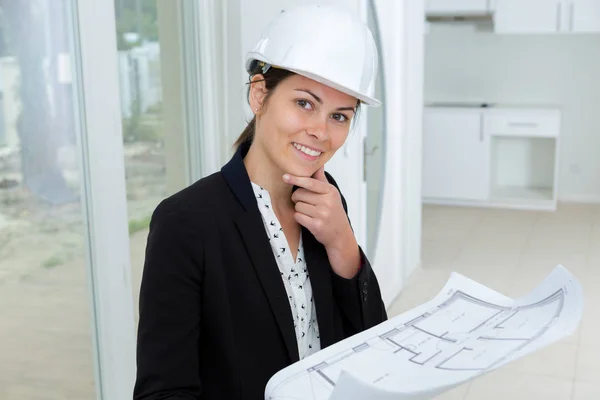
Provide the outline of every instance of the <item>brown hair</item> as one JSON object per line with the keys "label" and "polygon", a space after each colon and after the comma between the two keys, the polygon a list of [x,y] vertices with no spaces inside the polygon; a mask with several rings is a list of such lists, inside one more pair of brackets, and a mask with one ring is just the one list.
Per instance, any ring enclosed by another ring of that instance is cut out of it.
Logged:
{"label": "brown hair", "polygon": [[[262,73],[262,66],[258,63],[256,63],[249,77],[247,96],[249,102],[249,100],[251,85],[260,81],[251,82],[252,77],[257,74],[263,74],[266,90],[268,91],[263,101],[265,106],[273,90],[285,79],[295,74],[288,70],[271,67],[266,73]],[[248,141],[251,143],[254,138],[255,133],[256,117],[254,116],[243,131],[234,144],[236,150],[239,146]]]}

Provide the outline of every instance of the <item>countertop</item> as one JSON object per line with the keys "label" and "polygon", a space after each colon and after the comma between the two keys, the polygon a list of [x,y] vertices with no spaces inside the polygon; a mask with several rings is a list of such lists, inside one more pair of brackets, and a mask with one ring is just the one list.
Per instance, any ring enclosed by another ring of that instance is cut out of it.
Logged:
{"label": "countertop", "polygon": [[543,104],[521,103],[510,103],[476,102],[463,102],[459,101],[455,102],[437,101],[435,102],[428,102],[423,105],[427,108],[439,108],[462,109],[500,110],[543,110],[556,111],[561,109],[561,106],[556,104]]}

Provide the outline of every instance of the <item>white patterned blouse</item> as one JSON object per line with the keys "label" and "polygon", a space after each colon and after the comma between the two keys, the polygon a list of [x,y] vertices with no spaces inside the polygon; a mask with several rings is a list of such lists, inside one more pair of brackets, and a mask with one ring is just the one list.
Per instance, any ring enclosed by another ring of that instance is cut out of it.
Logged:
{"label": "white patterned blouse", "polygon": [[302,236],[300,240],[296,260],[293,259],[288,243],[280,223],[273,210],[271,200],[268,191],[252,182],[252,186],[270,243],[287,295],[292,313],[298,346],[299,356],[302,359],[320,350],[320,337],[311,285],[304,254]]}

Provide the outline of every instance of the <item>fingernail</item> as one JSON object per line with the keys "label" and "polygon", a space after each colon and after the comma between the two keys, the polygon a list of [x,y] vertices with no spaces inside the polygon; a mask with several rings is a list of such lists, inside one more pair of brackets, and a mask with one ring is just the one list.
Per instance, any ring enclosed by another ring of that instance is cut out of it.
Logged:
{"label": "fingernail", "polygon": [[289,181],[290,178],[288,174],[284,174],[283,177],[284,181]]}

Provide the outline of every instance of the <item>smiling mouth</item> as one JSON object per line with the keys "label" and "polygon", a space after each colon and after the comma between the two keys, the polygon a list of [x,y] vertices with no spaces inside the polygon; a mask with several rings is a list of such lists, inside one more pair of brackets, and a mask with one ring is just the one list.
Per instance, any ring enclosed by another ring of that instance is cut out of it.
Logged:
{"label": "smiling mouth", "polygon": [[322,154],[322,152],[320,151],[311,149],[297,143],[292,143],[294,147],[305,154],[310,156],[312,157],[316,157]]}

